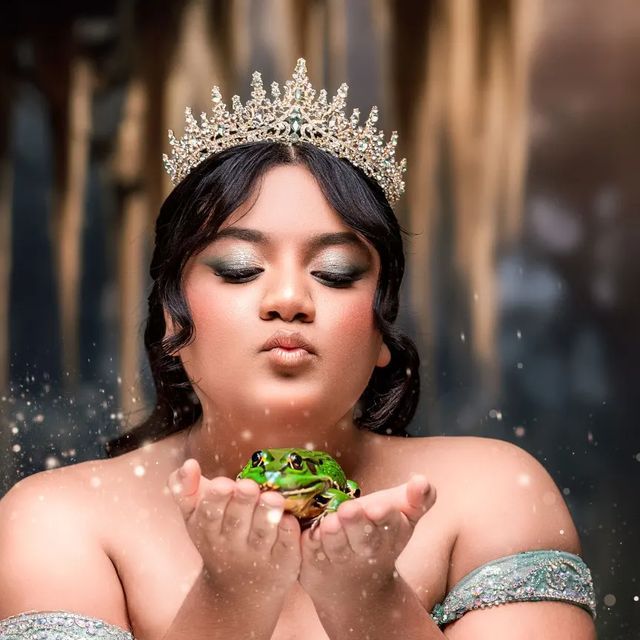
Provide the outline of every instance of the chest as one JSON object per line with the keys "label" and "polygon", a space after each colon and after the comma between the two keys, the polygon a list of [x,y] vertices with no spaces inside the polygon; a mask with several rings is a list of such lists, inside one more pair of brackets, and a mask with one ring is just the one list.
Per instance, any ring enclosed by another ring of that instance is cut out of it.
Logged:
{"label": "chest", "polygon": [[[146,499],[138,495],[120,515],[118,527],[112,527],[112,557],[125,594],[130,622],[136,640],[156,640],[166,634],[202,568],[202,560],[188,534],[177,508],[172,502],[150,503],[142,510],[139,505]],[[450,559],[457,532],[452,507],[455,492],[446,475],[438,474],[436,465],[430,466],[433,470],[430,480],[437,488],[438,500],[419,522],[411,539],[396,561],[396,568],[401,577],[412,589],[428,612],[446,595]],[[298,583],[289,592],[271,640],[324,640],[328,638],[319,620],[312,601]],[[422,463],[413,468],[404,468],[401,473],[376,473],[362,483],[367,494],[405,482],[410,472],[423,472]]]}
{"label": "chest", "polygon": [[[136,640],[155,640],[165,635],[202,568],[202,560],[187,534],[175,521],[170,525],[164,522],[136,524],[119,533],[127,538],[121,541],[117,548],[127,550],[117,558],[116,565],[126,598],[129,617]],[[448,566],[454,537],[437,515],[428,512],[418,525],[424,530],[416,533],[396,561],[396,569],[418,596],[426,610],[430,612],[435,604],[441,601],[446,591]],[[327,636],[318,618],[312,600],[297,583],[289,593],[272,636],[273,640],[326,640]]]}

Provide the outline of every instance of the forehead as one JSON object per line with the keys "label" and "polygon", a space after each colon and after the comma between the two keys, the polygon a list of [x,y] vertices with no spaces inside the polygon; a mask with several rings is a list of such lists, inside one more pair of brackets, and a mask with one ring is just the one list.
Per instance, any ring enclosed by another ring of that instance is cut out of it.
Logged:
{"label": "forehead", "polygon": [[375,256],[375,248],[360,234],[347,225],[326,199],[317,181],[306,167],[298,165],[284,165],[271,168],[258,184],[252,196],[223,223],[217,234],[217,242],[242,240],[265,246],[284,243],[312,243],[315,250],[330,245],[342,245],[358,249]]}

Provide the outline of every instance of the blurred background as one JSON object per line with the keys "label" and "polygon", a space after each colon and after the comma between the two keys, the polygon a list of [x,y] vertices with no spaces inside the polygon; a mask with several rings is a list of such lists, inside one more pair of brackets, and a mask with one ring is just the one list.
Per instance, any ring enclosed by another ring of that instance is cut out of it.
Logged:
{"label": "blurred background", "polygon": [[379,127],[400,132],[399,155],[408,159],[407,190],[396,210],[403,227],[415,234],[406,243],[407,266],[399,322],[421,348],[423,396],[411,429],[415,435],[475,435],[511,440],[541,461],[559,485],[576,523],[596,587],[600,640],[640,638],[639,510],[640,442],[636,407],[639,378],[640,188],[636,147],[640,141],[640,7],[635,0],[422,0],[241,0],[42,2],[23,0],[0,8],[0,496],[22,477],[42,470],[103,456],[105,440],[141,422],[154,402],[142,342],[154,217],[171,186],[161,164],[169,127],[182,134],[185,106],[208,111],[211,86],[219,84],[228,105],[234,92],[248,99],[251,70],[261,70],[265,85],[290,78],[297,57],[306,56],[311,81],[333,95],[344,80],[350,85],[348,105],[367,115],[372,104],[380,107]]}

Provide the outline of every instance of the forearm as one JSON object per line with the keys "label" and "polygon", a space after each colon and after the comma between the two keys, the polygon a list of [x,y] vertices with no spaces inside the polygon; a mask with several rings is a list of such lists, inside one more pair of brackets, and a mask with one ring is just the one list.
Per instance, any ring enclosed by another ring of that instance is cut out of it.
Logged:
{"label": "forearm", "polygon": [[328,599],[315,603],[318,615],[328,635],[331,640],[352,640],[356,638],[365,638],[369,640],[405,639],[420,640],[444,640],[445,636],[424,608],[413,591],[399,576],[389,583],[388,587],[373,594],[367,594],[366,588],[356,597],[333,600]]}
{"label": "forearm", "polygon": [[201,573],[190,590],[169,629],[161,640],[210,640],[214,638],[223,638],[231,640],[250,638],[254,640],[269,640],[275,628],[286,594],[277,592],[267,595],[253,595],[244,587],[245,593],[241,594],[237,592],[228,593],[220,592],[204,573]]}

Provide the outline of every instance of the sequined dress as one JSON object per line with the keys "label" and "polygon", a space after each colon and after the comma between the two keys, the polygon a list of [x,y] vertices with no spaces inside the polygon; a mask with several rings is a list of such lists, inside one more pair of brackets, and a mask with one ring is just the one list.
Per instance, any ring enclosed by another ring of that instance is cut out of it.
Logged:
{"label": "sequined dress", "polygon": [[[596,607],[594,590],[590,570],[579,556],[566,552],[554,550],[537,550],[524,552],[496,559],[477,568],[465,576],[451,589],[442,602],[436,605],[431,613],[431,617],[441,628],[458,619],[471,610],[520,601],[563,601],[582,607],[596,619]],[[99,619],[65,611],[38,611],[23,613],[0,620],[0,640],[136,640],[129,631]]]}

